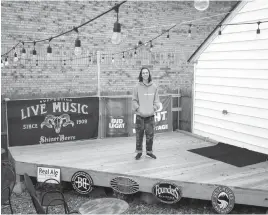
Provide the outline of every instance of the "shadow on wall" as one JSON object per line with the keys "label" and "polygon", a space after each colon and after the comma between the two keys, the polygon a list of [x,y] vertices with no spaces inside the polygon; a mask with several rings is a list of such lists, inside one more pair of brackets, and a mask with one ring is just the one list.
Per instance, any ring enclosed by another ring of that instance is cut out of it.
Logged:
{"label": "shadow on wall", "polygon": [[192,106],[192,89],[189,87],[184,87],[186,88],[181,88],[180,107],[181,105],[182,110],[180,113],[180,120],[179,129],[182,130],[186,131],[191,132],[191,128],[192,114],[191,116],[192,110],[191,112]]}

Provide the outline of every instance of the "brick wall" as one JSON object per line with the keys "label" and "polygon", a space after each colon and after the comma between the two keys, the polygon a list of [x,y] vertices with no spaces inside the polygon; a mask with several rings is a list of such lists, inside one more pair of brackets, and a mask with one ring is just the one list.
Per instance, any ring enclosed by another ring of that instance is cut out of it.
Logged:
{"label": "brick wall", "polygon": [[[33,59],[30,53],[33,48],[33,44],[25,43],[27,54],[26,59],[21,59],[21,45],[16,48],[20,61],[13,63],[13,51],[9,56],[9,65],[1,68],[2,97],[14,98],[35,98],[96,95],[97,91],[97,74],[98,70],[96,52],[105,53],[104,60],[100,66],[100,83],[102,95],[123,94],[131,94],[132,88],[136,84],[140,67],[145,65],[152,69],[153,80],[160,85],[161,93],[170,92],[180,88],[191,87],[193,66],[187,64],[187,59],[203,41],[216,25],[225,15],[219,16],[199,23],[211,23],[211,26],[201,26],[192,28],[192,38],[187,38],[188,26],[179,26],[171,30],[169,41],[164,35],[153,42],[154,50],[150,53],[148,45],[138,50],[136,59],[133,51],[125,53],[126,60],[122,62],[122,55],[115,55],[115,64],[111,63],[112,53],[120,52],[134,47],[139,40],[147,41],[161,33],[165,29],[179,23],[229,11],[236,2],[218,2],[212,1],[208,10],[201,12],[196,10],[191,1],[167,1],[159,2],[146,1],[142,2],[130,1],[122,5],[119,10],[119,21],[122,25],[123,42],[119,45],[113,45],[110,41],[114,22],[117,14],[113,11],[79,29],[79,36],[81,40],[83,51],[82,55],[83,59],[75,59],[74,50],[74,42],[78,34],[74,32],[55,39],[50,42],[53,52],[53,58],[49,61],[46,57],[46,49],[48,45],[48,41],[36,44],[37,59]],[[3,54],[19,41],[30,41],[48,38],[71,29],[91,19],[114,6],[115,2],[100,1],[1,1],[1,53]],[[95,56],[91,58],[87,57],[91,52]]]}

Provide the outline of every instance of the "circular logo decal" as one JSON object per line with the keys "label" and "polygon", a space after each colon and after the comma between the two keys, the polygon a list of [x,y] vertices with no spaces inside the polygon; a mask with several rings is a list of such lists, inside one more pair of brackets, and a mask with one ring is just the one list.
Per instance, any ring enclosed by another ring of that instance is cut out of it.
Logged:
{"label": "circular logo decal", "polygon": [[152,192],[160,201],[165,203],[172,204],[178,202],[181,198],[182,196],[180,188],[176,185],[171,183],[166,182],[163,182],[155,184],[153,188],[152,187]]}
{"label": "circular logo decal", "polygon": [[219,213],[226,214],[230,212],[233,208],[235,203],[235,197],[233,191],[229,188],[225,186],[219,186],[213,191],[211,199],[212,201],[212,205],[216,212]]}
{"label": "circular logo decal", "polygon": [[89,174],[85,172],[81,171],[77,172],[72,176],[71,181],[73,187],[78,193],[83,194],[87,194],[91,192],[93,188],[92,185],[93,185],[93,181]]}
{"label": "circular logo decal", "polygon": [[126,177],[120,177],[122,176],[118,177],[117,177],[111,180],[110,183],[111,187],[116,191],[120,193],[127,194],[133,194],[139,191],[139,184],[135,181],[131,179]]}

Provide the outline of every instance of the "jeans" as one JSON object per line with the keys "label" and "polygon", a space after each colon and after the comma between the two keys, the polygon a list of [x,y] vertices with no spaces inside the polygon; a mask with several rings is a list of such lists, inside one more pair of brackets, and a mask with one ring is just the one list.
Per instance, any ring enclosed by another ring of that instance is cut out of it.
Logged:
{"label": "jeans", "polygon": [[145,130],[146,142],[146,152],[148,153],[152,153],[153,141],[154,135],[154,131],[155,123],[154,116],[146,117],[142,117],[138,115],[136,115],[136,122],[135,126],[136,132],[136,153],[142,153],[143,141],[144,132]]}

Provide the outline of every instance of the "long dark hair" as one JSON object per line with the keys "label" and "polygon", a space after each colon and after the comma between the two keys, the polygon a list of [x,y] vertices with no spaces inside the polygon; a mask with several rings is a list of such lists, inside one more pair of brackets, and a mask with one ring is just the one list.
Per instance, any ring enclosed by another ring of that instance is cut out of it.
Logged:
{"label": "long dark hair", "polygon": [[146,67],[142,67],[140,71],[138,79],[139,79],[139,82],[143,82],[142,74],[142,70],[145,69],[147,69],[149,71],[149,75],[148,82],[149,84],[152,80],[151,73],[149,69]]}

